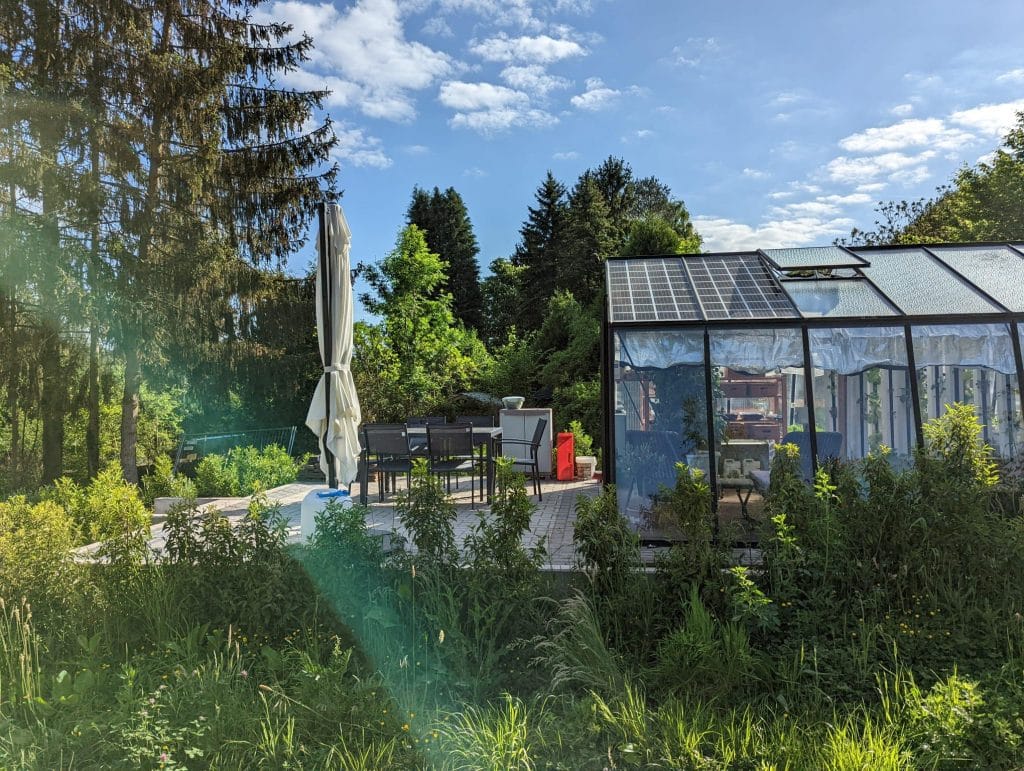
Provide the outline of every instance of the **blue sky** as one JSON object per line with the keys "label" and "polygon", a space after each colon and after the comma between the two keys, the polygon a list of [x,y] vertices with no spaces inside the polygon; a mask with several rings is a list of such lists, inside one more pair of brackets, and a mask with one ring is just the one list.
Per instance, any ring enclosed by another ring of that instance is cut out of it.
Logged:
{"label": "blue sky", "polygon": [[[625,158],[639,176],[656,175],[686,202],[709,251],[826,243],[856,227],[872,226],[876,201],[928,196],[963,163],[974,163],[993,150],[1024,104],[1024,3],[1014,0],[968,3],[943,0],[828,2],[690,2],[651,0],[365,0],[316,3],[297,0],[265,4],[260,15],[286,21],[313,36],[317,50],[307,66],[280,79],[285,86],[332,88],[328,108],[342,140],[336,153],[355,260],[376,261],[392,249],[414,186],[454,186],[464,197],[481,246],[481,267],[512,252],[533,194],[548,169],[567,184],[611,154]],[[312,261],[307,248],[288,265],[299,272]]]}

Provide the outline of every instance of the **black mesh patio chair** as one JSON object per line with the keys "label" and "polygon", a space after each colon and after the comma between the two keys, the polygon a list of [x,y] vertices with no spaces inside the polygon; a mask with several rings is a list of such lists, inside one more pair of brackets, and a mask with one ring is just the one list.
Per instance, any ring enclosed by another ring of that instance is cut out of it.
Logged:
{"label": "black mesh patio chair", "polygon": [[445,475],[447,484],[447,492],[451,493],[451,477],[455,474],[457,483],[459,474],[469,474],[471,483],[471,503],[475,502],[475,478],[479,462],[476,456],[472,425],[467,423],[458,423],[445,425],[427,425],[428,451],[428,469],[431,474]]}
{"label": "black mesh patio chair", "polygon": [[411,484],[412,461],[407,428],[404,424],[369,424],[363,427],[363,434],[366,459],[364,474],[363,490],[366,490],[366,480],[370,470],[376,471],[382,476],[378,486],[379,500],[382,500],[390,478],[392,488],[396,488],[395,482],[398,474],[405,474],[407,481],[407,486]]}
{"label": "black mesh patio chair", "polygon": [[407,425],[412,426],[446,425],[446,420],[445,416],[415,416],[407,419]]}
{"label": "black mesh patio chair", "polygon": [[467,423],[475,427],[494,427],[495,424],[493,415],[460,415],[456,417],[455,423]]}
{"label": "black mesh patio chair", "polygon": [[[455,423],[467,423],[475,427],[495,428],[495,420],[493,415],[460,415],[456,417]],[[484,481],[485,463],[487,455],[487,442],[490,440],[481,441],[477,438],[476,442],[477,454],[480,461],[480,481],[481,489],[484,490]]]}
{"label": "black mesh patio chair", "polygon": [[519,459],[506,456],[514,465],[525,466],[531,468],[534,488],[534,493],[538,495],[538,500],[543,501],[540,481],[539,462],[539,452],[545,434],[547,423],[546,419],[540,418],[537,423],[532,440],[502,439],[502,446],[511,445],[525,446],[529,448],[530,459]]}
{"label": "black mesh patio chair", "polygon": [[[408,427],[423,428],[430,425],[442,425],[446,424],[446,420],[444,416],[415,416],[407,419],[407,423]],[[419,457],[427,457],[427,438],[425,434],[419,434],[415,435],[410,435],[410,445],[414,456]]]}

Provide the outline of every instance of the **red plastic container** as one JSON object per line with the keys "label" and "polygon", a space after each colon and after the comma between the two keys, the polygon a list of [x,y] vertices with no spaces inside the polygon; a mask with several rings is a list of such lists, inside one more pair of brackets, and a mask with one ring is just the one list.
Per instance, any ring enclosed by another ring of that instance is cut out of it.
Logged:
{"label": "red plastic container", "polygon": [[556,455],[556,476],[559,481],[572,481],[575,477],[574,434],[566,432],[557,434],[556,445],[557,450]]}

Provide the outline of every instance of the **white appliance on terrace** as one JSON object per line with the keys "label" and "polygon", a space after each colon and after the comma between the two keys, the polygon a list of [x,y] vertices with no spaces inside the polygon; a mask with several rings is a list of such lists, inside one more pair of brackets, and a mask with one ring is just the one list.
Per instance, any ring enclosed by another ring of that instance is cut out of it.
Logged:
{"label": "white appliance on terrace", "polygon": [[[553,433],[553,417],[552,410],[539,408],[524,408],[520,409],[502,409],[499,414],[503,440],[508,439],[527,442],[532,441],[538,420],[543,419],[547,421],[542,441],[538,451],[539,469],[540,474],[550,476],[552,472],[551,457]],[[502,444],[502,455],[528,461],[530,457],[530,449],[528,445],[514,444]],[[517,469],[522,470],[521,466]]]}

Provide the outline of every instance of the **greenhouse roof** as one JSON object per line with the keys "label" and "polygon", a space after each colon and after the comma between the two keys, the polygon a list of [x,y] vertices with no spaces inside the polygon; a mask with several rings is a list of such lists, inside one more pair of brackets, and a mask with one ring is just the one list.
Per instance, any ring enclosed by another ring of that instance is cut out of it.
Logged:
{"label": "greenhouse roof", "polygon": [[940,320],[936,317],[1024,317],[1024,245],[1003,243],[851,248],[836,246],[760,250],[748,252],[649,257],[611,258],[606,263],[609,323],[650,325],[763,321],[775,324],[805,320],[852,321],[905,323],[911,319]]}

